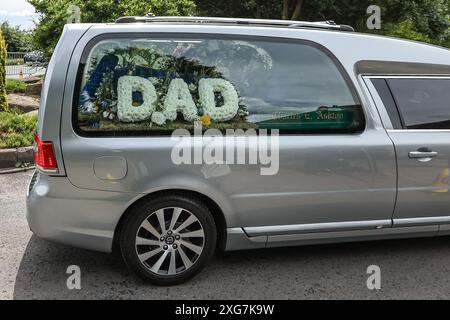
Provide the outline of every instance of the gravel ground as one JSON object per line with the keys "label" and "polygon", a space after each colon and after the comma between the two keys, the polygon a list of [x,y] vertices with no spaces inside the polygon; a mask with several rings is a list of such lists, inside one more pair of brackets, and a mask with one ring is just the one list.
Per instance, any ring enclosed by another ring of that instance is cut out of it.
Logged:
{"label": "gravel ground", "polygon": [[[450,238],[418,239],[300,247],[264,250],[218,253],[208,267],[197,277],[185,284],[173,287],[157,287],[144,283],[129,272],[118,256],[77,249],[47,242],[32,235],[28,228],[25,217],[25,190],[32,171],[0,176],[0,299],[357,299],[450,299]],[[78,265],[81,269],[81,290],[68,290],[66,286],[67,277],[66,270],[69,265]],[[367,266],[375,264],[381,268],[381,290],[367,290]]]}

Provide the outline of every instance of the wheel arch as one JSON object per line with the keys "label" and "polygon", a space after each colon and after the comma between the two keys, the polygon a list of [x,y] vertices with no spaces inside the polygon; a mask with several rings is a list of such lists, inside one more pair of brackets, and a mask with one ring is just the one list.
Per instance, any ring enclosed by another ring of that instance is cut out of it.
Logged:
{"label": "wheel arch", "polygon": [[150,199],[152,199],[167,195],[176,195],[193,197],[203,202],[211,212],[217,229],[217,249],[224,251],[226,245],[227,231],[227,225],[224,213],[218,203],[208,196],[200,192],[191,190],[181,189],[165,189],[146,194],[130,204],[121,216],[114,231],[112,252],[118,252],[120,247],[119,238],[125,219],[131,214],[133,208],[137,205]]}

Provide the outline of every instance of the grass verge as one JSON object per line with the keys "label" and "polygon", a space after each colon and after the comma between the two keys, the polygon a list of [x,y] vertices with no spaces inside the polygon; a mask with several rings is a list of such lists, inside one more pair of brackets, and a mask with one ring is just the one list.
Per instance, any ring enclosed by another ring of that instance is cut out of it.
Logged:
{"label": "grass verge", "polygon": [[26,89],[27,86],[25,82],[20,80],[14,79],[7,79],[6,82],[6,89],[7,93],[23,93],[27,90]]}

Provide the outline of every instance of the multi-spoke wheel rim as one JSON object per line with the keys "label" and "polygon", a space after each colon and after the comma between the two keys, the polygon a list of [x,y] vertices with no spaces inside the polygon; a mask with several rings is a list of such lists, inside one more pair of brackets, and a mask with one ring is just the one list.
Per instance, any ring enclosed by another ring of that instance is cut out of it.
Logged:
{"label": "multi-spoke wheel rim", "polygon": [[136,234],[135,245],[137,255],[142,264],[150,271],[156,274],[170,276],[179,274],[184,272],[193,266],[200,256],[204,248],[205,238],[203,226],[196,216],[187,210],[179,207],[163,208],[151,213],[141,224]]}

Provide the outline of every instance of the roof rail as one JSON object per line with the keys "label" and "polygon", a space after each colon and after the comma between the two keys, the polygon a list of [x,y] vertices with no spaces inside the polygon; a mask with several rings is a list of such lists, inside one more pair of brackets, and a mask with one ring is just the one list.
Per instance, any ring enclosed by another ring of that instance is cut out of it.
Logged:
{"label": "roof rail", "polygon": [[181,23],[204,24],[226,24],[235,25],[268,26],[273,26],[293,28],[314,28],[334,30],[345,31],[354,31],[353,27],[346,25],[339,25],[332,21],[311,22],[287,20],[252,19],[240,18],[229,18],[207,17],[191,17],[185,16],[181,17],[175,16],[156,16],[149,15],[145,16],[131,16],[121,17],[116,20],[115,23],[148,23],[152,22],[169,23]]}

